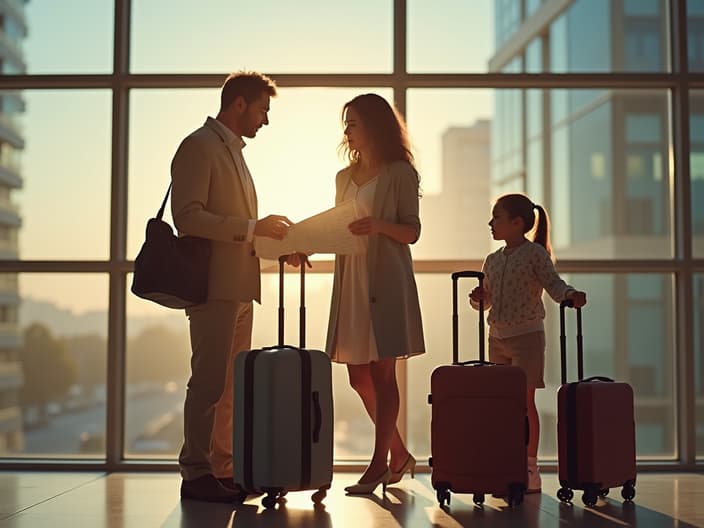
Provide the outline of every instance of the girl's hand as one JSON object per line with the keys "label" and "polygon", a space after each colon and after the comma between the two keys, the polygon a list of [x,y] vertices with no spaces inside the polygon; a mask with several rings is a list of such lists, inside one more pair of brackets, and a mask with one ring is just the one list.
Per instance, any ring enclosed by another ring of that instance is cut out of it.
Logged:
{"label": "girl's hand", "polygon": [[469,298],[473,301],[478,303],[480,300],[484,300],[485,303],[490,300],[489,292],[483,288],[475,287],[469,295]]}
{"label": "girl's hand", "polygon": [[587,303],[586,293],[582,291],[575,291],[571,291],[566,297],[566,298],[572,301],[574,308],[580,308]]}
{"label": "girl's hand", "polygon": [[368,235],[377,234],[381,232],[383,221],[374,217],[369,216],[367,217],[355,220],[348,225],[348,228],[353,235]]}

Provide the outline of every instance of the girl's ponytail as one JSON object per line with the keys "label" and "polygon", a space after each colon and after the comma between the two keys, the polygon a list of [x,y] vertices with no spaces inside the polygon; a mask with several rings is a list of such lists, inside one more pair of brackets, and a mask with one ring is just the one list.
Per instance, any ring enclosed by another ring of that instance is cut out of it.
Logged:
{"label": "girl's ponytail", "polygon": [[533,208],[537,209],[538,214],[537,225],[535,231],[534,242],[543,246],[548,254],[552,256],[552,250],[550,240],[550,223],[548,215],[545,209],[541,206],[537,204],[533,204]]}

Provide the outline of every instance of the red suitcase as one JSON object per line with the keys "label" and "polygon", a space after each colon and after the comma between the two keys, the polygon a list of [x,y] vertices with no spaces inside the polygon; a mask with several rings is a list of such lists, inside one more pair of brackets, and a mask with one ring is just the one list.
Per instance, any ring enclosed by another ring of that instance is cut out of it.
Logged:
{"label": "red suitcase", "polygon": [[598,376],[583,379],[583,347],[581,309],[576,309],[577,323],[577,359],[578,381],[567,384],[565,321],[565,308],[572,305],[571,301],[563,301],[560,306],[561,385],[558,391],[558,462],[560,486],[557,496],[563,502],[571,502],[574,489],[583,490],[583,502],[590,506],[595,505],[599,496],[605,497],[611,487],[622,487],[621,494],[626,501],[630,501],[635,497],[636,465],[634,404],[633,390],[629,384]]}
{"label": "red suitcase", "polygon": [[483,302],[479,308],[479,360],[460,362],[458,351],[458,327],[457,282],[460,277],[475,277],[482,285],[483,273],[471,270],[452,273],[453,293],[453,364],[435,368],[431,376],[431,393],[427,399],[432,406],[431,421],[431,457],[428,464],[432,467],[431,480],[441,506],[450,503],[450,492],[473,493],[474,503],[482,505],[486,493],[505,495],[510,506],[522,503],[527,484],[527,441],[526,376],[520,367],[493,364],[485,361]]}

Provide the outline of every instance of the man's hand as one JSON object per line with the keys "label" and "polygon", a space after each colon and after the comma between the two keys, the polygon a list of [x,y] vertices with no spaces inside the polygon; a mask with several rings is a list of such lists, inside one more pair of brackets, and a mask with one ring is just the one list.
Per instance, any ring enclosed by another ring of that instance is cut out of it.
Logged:
{"label": "man's hand", "polygon": [[286,256],[286,263],[292,266],[297,267],[302,263],[300,262],[305,262],[308,267],[312,269],[312,265],[309,260],[307,255],[303,253],[294,253]]}
{"label": "man's hand", "polygon": [[287,235],[289,227],[294,224],[286,216],[278,215],[270,215],[256,222],[254,231],[254,235],[258,236],[262,236],[278,240],[282,240]]}

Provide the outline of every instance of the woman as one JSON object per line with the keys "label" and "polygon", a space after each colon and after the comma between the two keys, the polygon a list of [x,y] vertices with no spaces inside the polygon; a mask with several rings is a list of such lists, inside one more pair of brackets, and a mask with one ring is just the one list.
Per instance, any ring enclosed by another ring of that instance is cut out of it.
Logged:
{"label": "woman", "polygon": [[397,483],[408,470],[413,477],[416,462],[405,446],[396,425],[399,411],[399,392],[396,377],[396,360],[424,353],[424,342],[420,310],[409,245],[416,242],[420,234],[419,205],[419,176],[414,167],[405,125],[400,115],[386,100],[375,94],[362,94],[346,103],[343,108],[344,135],[340,148],[350,164],[336,175],[336,204],[355,199],[359,217],[349,225],[350,232],[364,239],[365,254],[336,256],[333,288],[326,349],[333,361],[347,365],[350,383],[360,396],[365,408],[375,425],[375,441],[372,459],[358,483],[344,489],[351,494],[372,493],[381,483],[384,491],[387,484]]}

